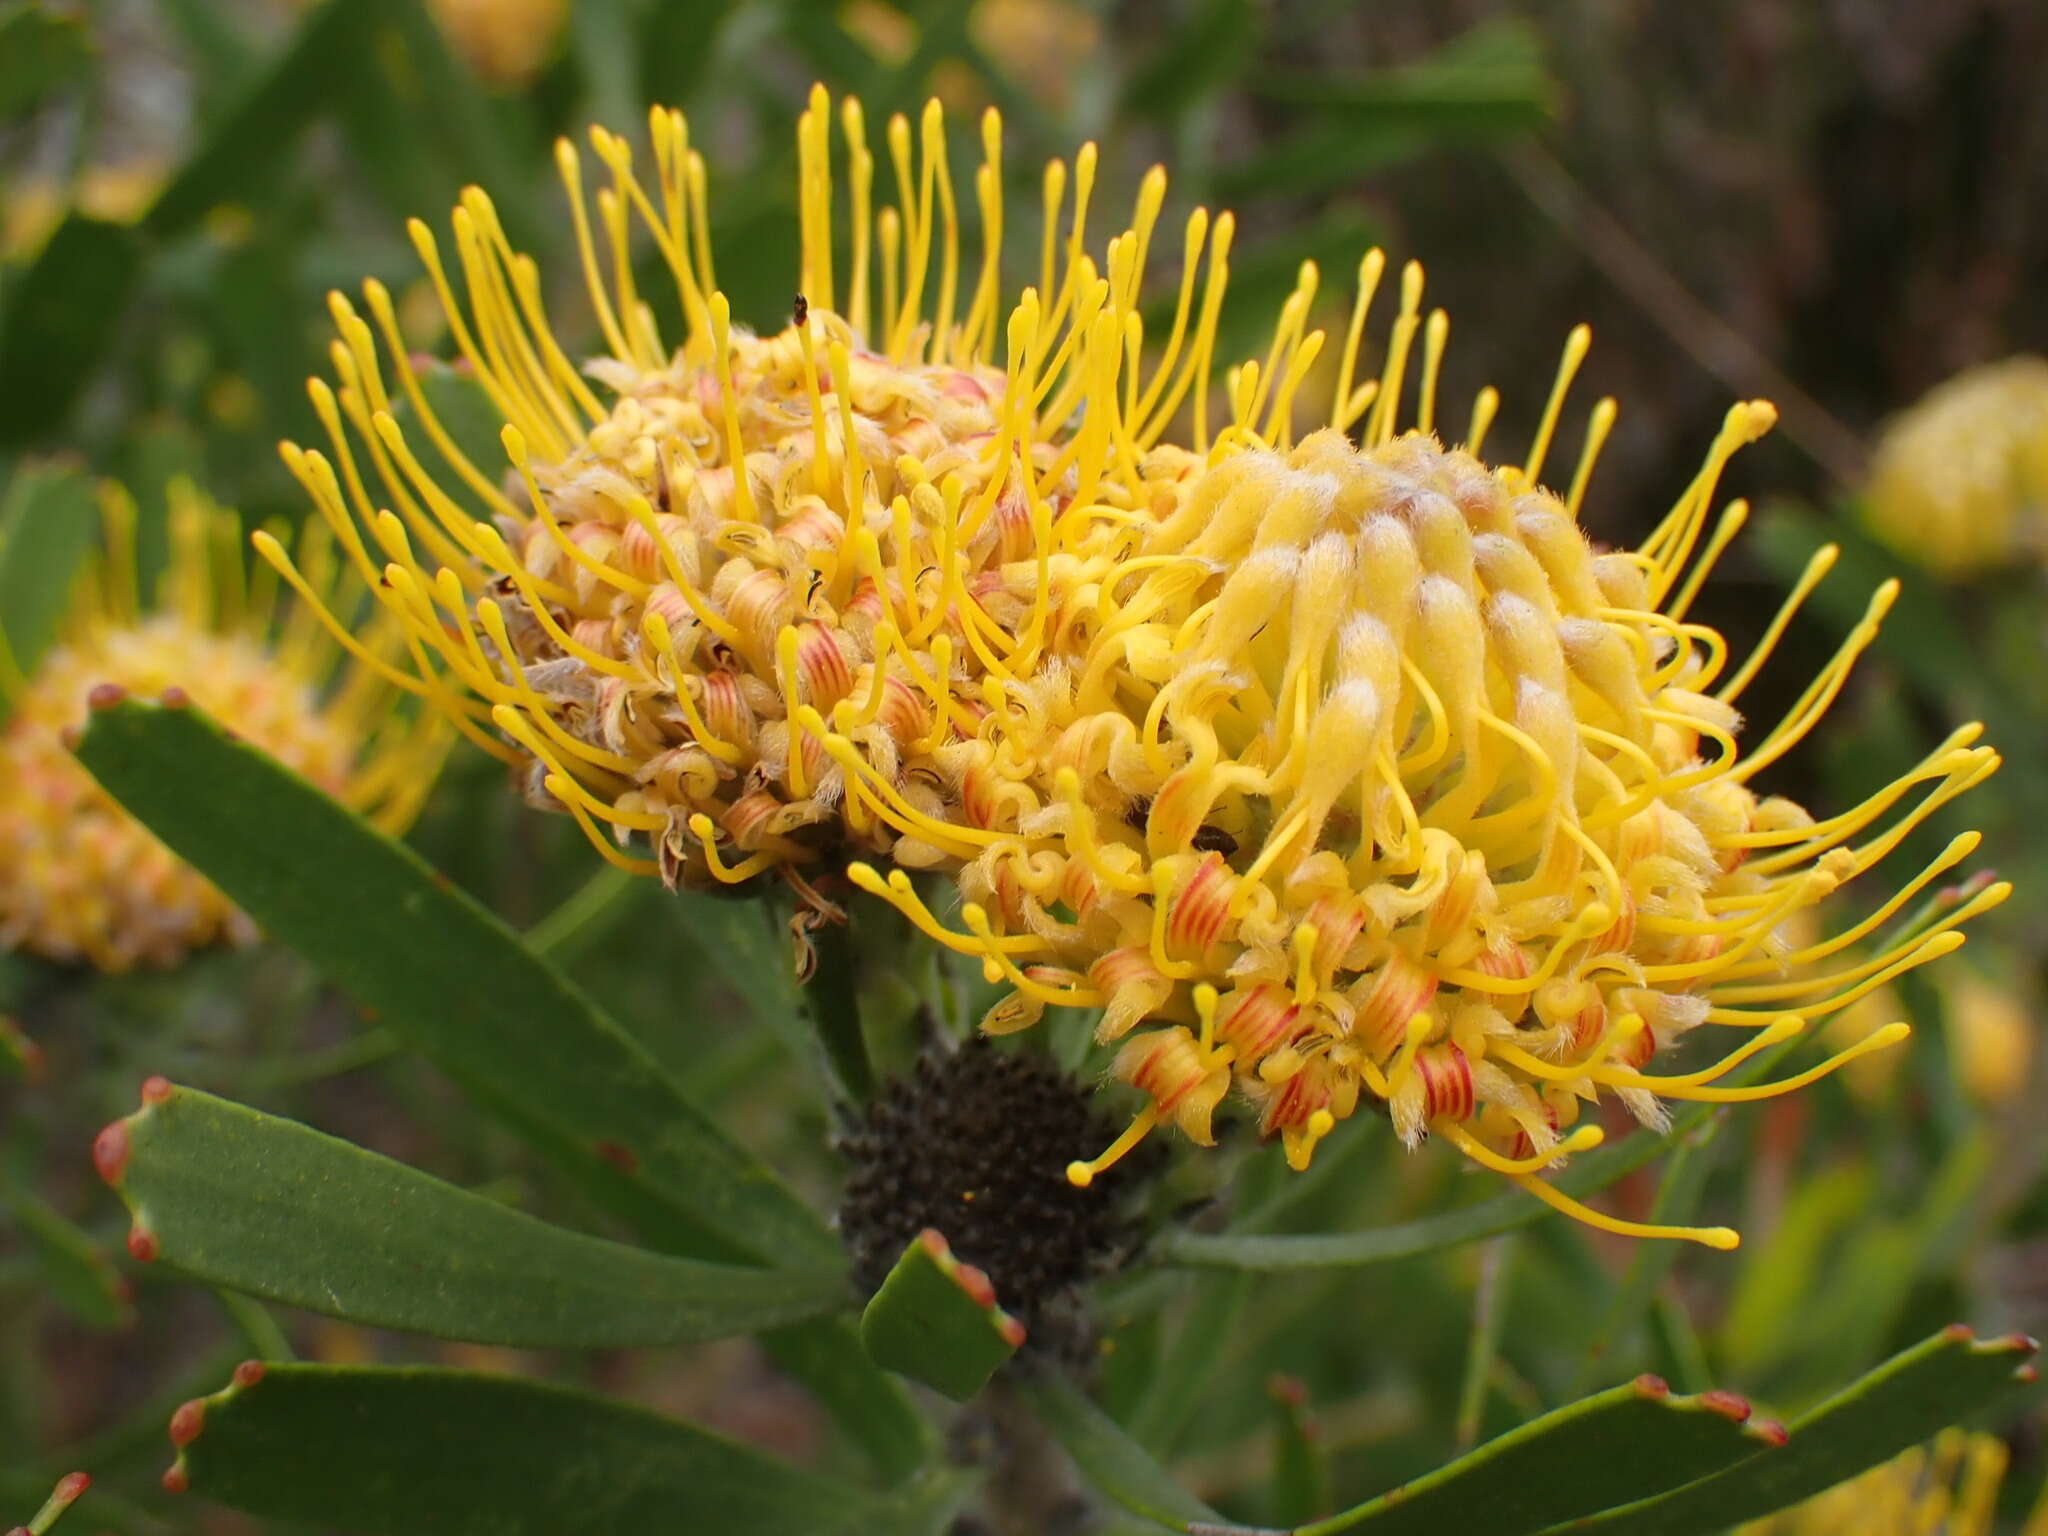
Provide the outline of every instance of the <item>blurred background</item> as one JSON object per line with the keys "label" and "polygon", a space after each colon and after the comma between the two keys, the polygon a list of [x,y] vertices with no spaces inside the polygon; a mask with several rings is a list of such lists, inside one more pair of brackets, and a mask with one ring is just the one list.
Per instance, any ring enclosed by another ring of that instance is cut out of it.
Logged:
{"label": "blurred background", "polygon": [[[717,267],[741,320],[780,326],[795,285],[794,118],[813,79],[864,98],[870,124],[939,96],[964,163],[979,110],[1002,109],[1018,274],[1032,257],[1039,166],[1097,141],[1103,232],[1154,162],[1169,167],[1168,229],[1198,203],[1239,215],[1223,353],[1258,351],[1302,261],[1321,265],[1328,322],[1341,326],[1362,249],[1419,257],[1453,324],[1444,381],[1453,420],[1482,383],[1500,384],[1505,441],[1532,429],[1568,326],[1584,318],[1596,339],[1563,431],[1569,444],[1601,394],[1622,407],[1585,515],[1599,539],[1639,539],[1685,486],[1732,398],[1774,399],[1780,430],[1736,461],[1727,485],[1759,506],[1698,616],[1753,638],[1818,543],[1840,541],[1842,561],[1749,707],[1775,719],[1887,575],[1908,589],[1829,728],[1772,781],[1824,813],[1859,801],[1963,719],[1984,719],[2008,766],[1926,842],[1981,825],[1991,863],[2021,887],[1964,951],[1843,1028],[1906,1016],[1922,1027],[1909,1047],[1819,1090],[1731,1120],[1711,1145],[1706,1200],[1745,1228],[1741,1254],[1677,1253],[1640,1311],[1612,1312],[1632,1255],[1560,1222],[1455,1254],[1327,1277],[1131,1274],[1104,1293],[1105,1395],[1203,1489],[1255,1483],[1306,1411],[1320,1422],[1338,1492],[1355,1499],[1576,1391],[1644,1368],[1742,1390],[1789,1411],[1902,1342],[1958,1317],[1985,1331],[2048,1326],[2048,1214],[2034,1029],[2048,906],[2048,708],[2039,536],[2048,487],[1977,446],[1880,450],[1891,421],[1933,386],[1972,365],[2048,349],[2048,7],[2026,0],[1737,0],[1692,7],[1619,0],[1346,4],[1333,0],[778,0],[334,0],[0,0],[0,502],[67,466],[129,485],[157,551],[167,486],[187,476],[255,522],[303,514],[275,443],[318,434],[303,379],[326,366],[328,291],[381,277],[421,338],[437,323],[403,221],[443,218],[465,183],[487,185],[513,238],[571,295],[575,257],[548,146],[595,120],[633,131],[651,101],[682,106],[709,164]],[[90,1171],[86,1143],[155,1071],[297,1117],[446,1177],[603,1227],[426,1068],[403,1057],[286,953],[202,957],[176,973],[109,977],[0,956],[0,1517],[25,1519],[58,1473],[86,1464],[102,1479],[82,1530],[236,1532],[251,1523],[158,1493],[167,1410],[278,1340],[318,1358],[403,1360],[430,1348],[166,1285],[120,1255],[126,1218]],[[694,905],[600,875],[573,827],[526,811],[475,753],[457,759],[413,842],[513,924],[531,928],[749,1140],[828,1202],[835,1176],[824,1115],[764,1019],[781,1006]],[[595,1382],[813,1460],[841,1455],[804,1400],[743,1343],[683,1355],[486,1362]],[[1302,1229],[1366,1226],[1456,1195],[1450,1161],[1359,1137],[1289,1212]],[[2016,1449],[2011,1505],[2041,1483],[2037,1424],[2019,1410],[1994,1426]],[[1474,1317],[1498,1338],[1472,1384]],[[1988,521],[1983,559],[1945,557]],[[556,307],[572,343],[586,318],[572,296]],[[1647,1210],[1654,1167],[1620,1196]]]}

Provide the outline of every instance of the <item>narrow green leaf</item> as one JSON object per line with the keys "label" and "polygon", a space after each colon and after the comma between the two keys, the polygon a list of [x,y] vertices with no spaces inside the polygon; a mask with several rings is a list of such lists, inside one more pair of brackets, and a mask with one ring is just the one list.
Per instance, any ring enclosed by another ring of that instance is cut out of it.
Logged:
{"label": "narrow green leaf", "polygon": [[[404,847],[379,835],[274,761],[226,737],[199,713],[126,702],[96,713],[78,748],[87,767],[168,845],[201,868],[273,936],[290,945],[373,1011],[383,1026],[428,1057],[659,1247],[701,1258],[818,1265],[839,1262],[841,1247],[812,1212],[678,1091],[641,1046],[576,988],[520,944],[515,934]],[[922,1458],[925,1428],[898,1384],[868,1361],[848,1325],[822,1318],[775,1330],[762,1339],[771,1355],[818,1396],[885,1476],[900,1481]]]}
{"label": "narrow green leaf", "polygon": [[182,233],[220,204],[251,201],[266,191],[285,166],[299,135],[328,108],[333,90],[366,51],[362,41],[370,7],[357,0],[331,0],[306,16],[285,48],[266,66],[258,66],[255,77],[232,107],[215,119],[205,137],[157,199],[144,223],[151,235],[166,238]]}
{"label": "narrow green leaf", "polygon": [[1305,1386],[1297,1378],[1278,1376],[1267,1383],[1267,1395],[1273,1404],[1276,1440],[1271,1517],[1292,1526],[1311,1521],[1331,1507],[1331,1462],[1318,1423],[1309,1408]]}
{"label": "narrow green leaf", "polygon": [[0,447],[33,443],[63,427],[73,404],[116,338],[140,263],[140,244],[133,228],[73,212],[66,216],[26,271],[9,285],[0,312]]}
{"label": "narrow green leaf", "polygon": [[13,4],[0,11],[0,124],[26,113],[83,76],[93,54],[93,43],[80,16],[56,12],[41,3]]}
{"label": "narrow green leaf", "polygon": [[1357,1507],[1302,1530],[1298,1536],[1333,1536],[1340,1531],[1382,1536],[1438,1536],[1446,1530],[1486,1530],[1490,1536],[1523,1536],[1612,1507],[1618,1502],[1683,1485],[1738,1464],[1744,1477],[1782,1451],[1786,1432],[1777,1424],[1750,1421],[1749,1403],[1729,1392],[1675,1396],[1655,1377],[1643,1377],[1551,1412],[1436,1470]]}
{"label": "narrow green leaf", "polygon": [[1127,1422],[1131,1436],[1159,1456],[1170,1456],[1204,1400],[1226,1353],[1218,1344],[1235,1336],[1240,1315],[1251,1297],[1254,1279],[1247,1270],[1227,1274],[1201,1277],[1195,1301],[1164,1349],[1147,1388]]}
{"label": "narrow green leaf", "polygon": [[198,711],[123,700],[95,711],[76,753],[106,788],[178,854],[202,870],[271,935],[298,951],[375,1014],[379,1022],[522,1125],[577,1153],[576,1172],[593,1181],[619,1185],[712,1235],[723,1249],[709,1256],[784,1263],[836,1261],[839,1247],[815,1214],[680,1093],[640,1045],[571,983],[524,947],[507,927],[401,845],[378,834],[303,780],[244,743],[231,740]]}
{"label": "narrow green leaf", "polygon": [[729,1336],[829,1311],[845,1299],[843,1275],[835,1268],[769,1271],[671,1258],[562,1229],[291,1121],[152,1078],[139,1111],[107,1127],[95,1145],[95,1162],[134,1216],[131,1251],[156,1257],[208,1282],[356,1323],[515,1347],[617,1348],[679,1343]]}
{"label": "narrow green leaf", "polygon": [[1055,1436],[1089,1485],[1130,1512],[1176,1531],[1232,1530],[1215,1511],[1178,1484],[1159,1463],[1064,1375],[1044,1369],[1023,1377],[1023,1390],[1037,1416]]}
{"label": "narrow green leaf", "polygon": [[[2017,1336],[1980,1340],[1958,1324],[1905,1351],[1792,1423],[1786,1450],[1571,1525],[1571,1532],[1602,1536],[1706,1536],[1797,1503],[1894,1456],[2035,1377],[2028,1360],[2038,1347],[2033,1340]],[[1564,1536],[1562,1525],[1544,1536]]]}
{"label": "narrow green leaf", "polygon": [[[65,466],[27,466],[15,474],[0,510],[0,642],[22,675],[30,674],[58,633],[70,604],[77,571],[94,545],[99,525],[92,485],[86,476]],[[7,718],[9,699],[0,689],[0,724]]]}
{"label": "narrow green leaf", "polygon": [[135,1318],[128,1283],[104,1248],[89,1235],[26,1190],[16,1188],[0,1202],[0,1208],[9,1211],[37,1261],[45,1293],[91,1328],[112,1330],[131,1326]]}
{"label": "narrow green leaf", "polygon": [[1258,59],[1259,8],[1246,0],[1197,0],[1182,24],[1159,28],[1160,44],[1146,63],[1132,74],[1124,90],[1123,108],[1128,112],[1142,117],[1170,117],[1197,102],[1253,65]]}
{"label": "narrow green leaf", "polygon": [[90,1484],[91,1478],[83,1472],[74,1472],[60,1479],[47,1500],[25,1528],[28,1536],[45,1536],[55,1525],[58,1520],[86,1491]]}
{"label": "narrow green leaf", "polygon": [[901,1523],[905,1505],[811,1473],[694,1426],[633,1407],[542,1383],[437,1369],[375,1369],[276,1365],[240,1368],[229,1388],[180,1408],[171,1425],[180,1456],[166,1481],[260,1517],[390,1536],[636,1536],[658,1531],[748,1532],[750,1536],[831,1536],[914,1529]]}
{"label": "narrow green leaf", "polygon": [[860,1326],[861,1343],[877,1364],[922,1382],[958,1402],[975,1396],[995,1371],[1013,1356],[1026,1337],[1022,1324],[1003,1311],[985,1272],[956,1260],[942,1233],[928,1228],[911,1242],[865,1309]]}

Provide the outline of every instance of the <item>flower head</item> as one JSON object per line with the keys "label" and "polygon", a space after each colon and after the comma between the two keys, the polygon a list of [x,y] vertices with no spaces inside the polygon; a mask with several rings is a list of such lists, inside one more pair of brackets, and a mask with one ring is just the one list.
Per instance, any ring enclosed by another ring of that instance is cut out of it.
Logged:
{"label": "flower head", "polygon": [[1887,427],[1876,448],[1862,506],[1871,529],[1905,559],[1945,578],[1962,578],[2040,550],[2048,514],[2048,360],[2020,356],[1970,369],[1938,386]]}
{"label": "flower head", "polygon": [[[1209,392],[1233,221],[1191,214],[1166,333],[1148,329],[1141,284],[1166,188],[1156,168],[1099,266],[1087,249],[1095,150],[1047,167],[1038,280],[1010,304],[1001,295],[1000,131],[983,119],[979,262],[966,266],[941,113],[888,124],[898,204],[874,211],[872,157],[857,104],[841,108],[851,239],[835,245],[832,111],[821,90],[799,123],[802,302],[774,336],[736,331],[709,264],[703,171],[676,113],[653,113],[654,176],[643,184],[623,141],[598,129],[597,242],[575,151],[558,150],[606,355],[578,370],[552,336],[533,263],[510,250],[483,193],[469,192],[452,222],[467,298],[457,299],[431,234],[413,228],[459,351],[507,420],[508,476],[469,463],[431,417],[382,288],[364,289],[380,334],[338,297],[337,389],[314,385],[332,449],[285,454],[427,663],[414,685],[580,820],[610,858],[690,884],[837,869],[1012,987],[983,1028],[1026,1028],[1050,1004],[1091,1008],[1143,1110],[1105,1154],[1068,1170],[1083,1184],[1164,1120],[1200,1143],[1235,1094],[1296,1163],[1360,1104],[1383,1105],[1411,1143],[1432,1132],[1576,1216],[1618,1229],[1534,1176],[1602,1134],[1582,1117],[1609,1095],[1654,1126],[1668,1097],[1729,1101],[1785,1091],[1837,1063],[1761,1087],[1719,1083],[1732,1068],[1961,941],[1955,926],[2004,897],[2004,886],[1839,961],[1976,844],[1965,835],[1844,935],[1795,947],[1779,927],[1889,857],[1922,821],[1997,765],[1967,726],[1869,801],[1822,819],[1751,785],[1815,729],[1894,597],[1889,585],[1783,718],[1744,742],[1739,702],[1835,554],[1821,551],[1756,649],[1742,659],[1689,609],[1747,512],[1715,501],[1724,464],[1774,419],[1762,402],[1733,407],[1694,481],[1638,549],[1596,550],[1576,520],[1615,403],[1599,401],[1562,495],[1543,478],[1587,332],[1574,331],[1533,442],[1517,459],[1483,456],[1498,397],[1483,391],[1461,431],[1439,420],[1437,383],[1450,327],[1410,263],[1378,374],[1362,375],[1367,318],[1386,263],[1363,259],[1326,406],[1299,397],[1330,337],[1310,325],[1321,275],[1305,264],[1264,355],[1227,370],[1221,408]],[[667,263],[688,328],[678,344],[659,338],[627,257],[636,221]],[[919,895],[911,871],[948,871],[964,897],[953,927]],[[429,470],[395,417],[387,368],[443,465]],[[1649,1069],[1696,1030],[1723,1042],[1676,1072]],[[366,455],[397,512],[378,508],[357,464]]]}
{"label": "flower head", "polygon": [[60,638],[23,679],[0,667],[11,708],[0,734],[0,946],[113,971],[173,964],[196,947],[254,939],[254,927],[213,885],[169,851],[107,795],[65,749],[64,734],[83,724],[93,692],[107,686],[151,698],[186,699],[390,831],[408,824],[434,778],[448,733],[438,716],[389,715],[388,662],[358,640],[344,642],[361,658],[334,677],[341,648],[322,624],[323,604],[347,608],[324,527],[300,542],[298,569],[317,603],[276,602],[276,582],[244,578],[239,520],[184,486],[173,486],[170,517],[171,556],[153,608],[136,595],[133,503],[118,488],[105,489],[106,549],[82,583]]}

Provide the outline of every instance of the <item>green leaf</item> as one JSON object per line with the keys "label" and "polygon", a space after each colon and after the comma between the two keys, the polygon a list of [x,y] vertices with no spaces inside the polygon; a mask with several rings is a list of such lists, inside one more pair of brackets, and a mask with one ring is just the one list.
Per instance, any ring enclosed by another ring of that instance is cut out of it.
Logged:
{"label": "green leaf", "polygon": [[[198,866],[271,935],[293,947],[376,1014],[382,1025],[433,1061],[659,1246],[695,1257],[819,1265],[839,1262],[839,1244],[809,1209],[679,1092],[636,1041],[501,923],[404,847],[378,834],[277,763],[226,736],[198,713],[129,702],[96,712],[77,749],[82,762],[172,849]],[[898,1386],[867,1360],[850,1328],[833,1319],[777,1329],[762,1339],[768,1353],[815,1392],[886,1476],[900,1479],[923,1458],[924,1426]]]}
{"label": "green leaf", "polygon": [[1024,1341],[1024,1326],[1001,1309],[986,1273],[956,1259],[942,1234],[929,1227],[910,1243],[864,1311],[860,1325],[861,1344],[879,1365],[916,1379],[958,1402],[975,1396],[997,1369],[1011,1358]]}
{"label": "green leaf", "polygon": [[829,1311],[844,1300],[844,1278],[837,1269],[763,1271],[664,1256],[558,1228],[291,1121],[152,1078],[139,1111],[105,1129],[95,1144],[95,1161],[134,1215],[130,1246],[208,1282],[361,1324],[516,1347],[616,1348],[680,1343],[729,1336]]}
{"label": "green leaf", "polygon": [[1258,59],[1259,9],[1247,0],[1199,0],[1183,24],[1160,28],[1162,42],[1147,62],[1134,73],[1124,89],[1124,110],[1143,117],[1169,117],[1182,111],[1245,71]]}
{"label": "green leaf", "polygon": [[666,1210],[715,1240],[713,1257],[773,1262],[834,1262],[839,1246],[815,1215],[770,1172],[681,1095],[640,1045],[582,992],[523,946],[511,930],[400,844],[380,835],[293,773],[222,731],[197,711],[123,700],[94,712],[76,753],[106,788],[180,856],[197,866],[270,935],[295,949],[376,1015],[377,1021],[557,1151],[574,1155],[576,1172]]}
{"label": "green leaf", "polygon": [[1293,1526],[1314,1519],[1332,1504],[1330,1458],[1321,1430],[1309,1408],[1305,1385],[1294,1377],[1276,1376],[1267,1383],[1267,1394],[1272,1404],[1276,1443],[1274,1459],[1272,1517]]}
{"label": "green leaf", "polygon": [[13,4],[0,11],[0,124],[24,114],[83,76],[93,54],[93,43],[80,16],[55,12],[43,4]]}
{"label": "green leaf", "polygon": [[1037,1416],[1058,1440],[1088,1484],[1130,1512],[1177,1531],[1231,1530],[1216,1512],[1177,1483],[1165,1469],[1067,1377],[1048,1369],[1023,1376],[1023,1391]]}
{"label": "green leaf", "polygon": [[1746,1478],[1782,1452],[1786,1433],[1776,1424],[1750,1421],[1749,1404],[1730,1392],[1675,1397],[1657,1377],[1641,1377],[1535,1419],[1440,1468],[1364,1504],[1301,1530],[1297,1535],[1438,1536],[1445,1531],[1484,1530],[1491,1536],[1527,1536],[1560,1521],[1574,1521],[1629,1499],[1678,1487],[1735,1465]]}
{"label": "green leaf", "polygon": [[118,333],[140,262],[140,244],[133,228],[70,212],[25,271],[8,286],[0,312],[0,447],[27,444],[58,431],[66,421],[76,397],[95,372]]}
{"label": "green leaf", "polygon": [[377,1369],[276,1365],[239,1369],[229,1388],[181,1408],[171,1422],[180,1457],[166,1481],[260,1517],[390,1536],[641,1536],[658,1531],[748,1532],[750,1536],[831,1536],[931,1529],[934,1495],[895,1501],[807,1471],[694,1426],[635,1407],[540,1383],[438,1369]]}
{"label": "green leaf", "polygon": [[282,52],[256,75],[231,108],[219,116],[153,206],[143,225],[154,237],[169,238],[187,230],[217,206],[258,198],[287,167],[289,154],[301,133],[329,107],[332,91],[365,51],[361,42],[369,7],[357,0],[330,0],[306,16]]}
{"label": "green leaf", "polygon": [[0,1208],[8,1209],[37,1260],[44,1291],[89,1327],[108,1330],[129,1327],[135,1319],[128,1283],[104,1248],[89,1235],[26,1190],[16,1188],[0,1202]]}
{"label": "green leaf", "polygon": [[1368,171],[1451,144],[1492,142],[1533,131],[1555,114],[1560,90],[1546,69],[1536,29],[1517,17],[1490,20],[1410,65],[1347,76],[1324,73],[1267,72],[1257,81],[1256,92],[1305,114],[1304,125],[1219,173],[1217,185],[1221,195],[1238,198],[1273,193],[1298,194],[1346,184]]}
{"label": "green leaf", "polygon": [[1570,1526],[1570,1532],[1602,1536],[1706,1536],[1787,1507],[1899,1454],[2033,1377],[2033,1368],[2025,1363],[2037,1348],[2033,1340],[2014,1336],[1980,1341],[1958,1324],[1904,1352],[1792,1423],[1787,1449]]}
{"label": "green leaf", "polygon": [[83,1472],[74,1472],[61,1478],[45,1503],[24,1529],[28,1536],[43,1536],[53,1528],[57,1521],[82,1495],[90,1485],[91,1478]]}
{"label": "green leaf", "polygon": [[[9,656],[22,675],[29,675],[58,633],[70,606],[76,573],[94,546],[99,524],[91,481],[73,469],[51,465],[25,467],[16,474],[0,507],[0,617],[0,655]],[[11,702],[6,690],[0,688],[0,724],[4,722]]]}

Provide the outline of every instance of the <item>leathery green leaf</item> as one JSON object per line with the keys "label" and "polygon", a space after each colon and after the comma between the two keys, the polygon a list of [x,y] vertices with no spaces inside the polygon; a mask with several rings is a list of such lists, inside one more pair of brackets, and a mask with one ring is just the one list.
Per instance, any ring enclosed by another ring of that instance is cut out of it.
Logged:
{"label": "leathery green leaf", "polygon": [[432,1368],[351,1368],[249,1363],[238,1369],[229,1387],[179,1408],[170,1425],[178,1455],[165,1486],[186,1489],[261,1517],[391,1536],[639,1536],[651,1531],[744,1531],[756,1536],[829,1536],[930,1530],[942,1502],[929,1488],[895,1499],[812,1473],[692,1425],[644,1409],[537,1382]]}
{"label": "leathery green leaf", "polygon": [[1707,1536],[1798,1502],[1899,1454],[2033,1377],[2034,1340],[2016,1336],[1980,1340],[1958,1324],[1912,1347],[1791,1423],[1789,1445],[1782,1451],[1571,1525],[1569,1531],[1604,1536]]}
{"label": "leathery green leaf", "polygon": [[569,981],[524,947],[513,932],[400,844],[382,836],[290,771],[227,735],[199,712],[122,699],[96,708],[76,752],[105,787],[177,853],[203,871],[271,936],[299,951],[398,1035],[488,1101],[510,1106],[520,1120],[592,1154],[582,1170],[623,1183],[713,1234],[728,1251],[771,1262],[832,1261],[839,1248],[814,1213],[682,1095],[637,1042]]}
{"label": "leathery green leaf", "polygon": [[1159,1463],[1067,1377],[1047,1369],[1023,1377],[1023,1390],[1039,1420],[1053,1433],[1089,1485],[1135,1515],[1179,1532],[1229,1532],[1239,1529],[1222,1523],[1216,1512],[1177,1483]]}
{"label": "leathery green leaf", "polygon": [[910,1243],[863,1313],[860,1330],[863,1346],[877,1363],[922,1382],[959,1402],[972,1397],[1024,1342],[1024,1326],[1001,1309],[987,1275],[976,1267],[958,1262],[940,1232],[927,1228]]}
{"label": "leathery green leaf", "polygon": [[1495,1536],[1529,1536],[1560,1521],[1575,1520],[1634,1497],[1675,1488],[1733,1465],[1769,1460],[1785,1444],[1786,1432],[1773,1422],[1753,1421],[1747,1401],[1726,1391],[1674,1396],[1659,1378],[1645,1376],[1541,1416],[1435,1471],[1330,1519],[1302,1528],[1299,1536],[1333,1536],[1340,1531],[1380,1536],[1433,1536],[1445,1530],[1483,1529]]}
{"label": "leathery green leaf", "polygon": [[[632,1037],[499,921],[401,845],[375,832],[297,776],[225,734],[196,711],[118,701],[96,711],[77,747],[81,762],[162,840],[201,869],[274,937],[294,948],[541,1149],[658,1246],[695,1257],[812,1266],[839,1262],[840,1246],[813,1212],[688,1100]],[[820,1319],[773,1330],[762,1341],[773,1356],[814,1391],[887,1477],[905,1477],[921,1459],[924,1427],[897,1384],[868,1361],[849,1327]]]}
{"label": "leathery green leaf", "polygon": [[[21,674],[28,675],[59,632],[70,602],[75,575],[93,546],[99,525],[91,482],[81,473],[59,465],[26,466],[14,476],[0,510],[0,656],[8,657]],[[8,692],[0,688],[0,723],[4,723],[9,707]]]}
{"label": "leathery green leaf", "polygon": [[733,1335],[829,1311],[844,1298],[843,1278],[836,1268],[769,1271],[669,1257],[561,1229],[294,1122],[265,1115],[210,1095],[152,1078],[137,1112],[107,1127],[95,1144],[95,1163],[132,1212],[131,1253],[157,1258],[208,1282],[361,1324],[509,1346],[610,1348],[679,1343]]}
{"label": "leathery green leaf", "polygon": [[9,285],[0,314],[0,446],[32,443],[61,429],[74,402],[113,345],[141,263],[141,244],[133,228],[72,212],[64,219],[25,272]]}

